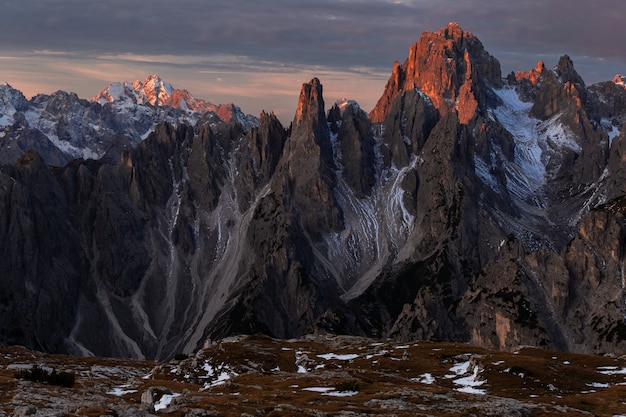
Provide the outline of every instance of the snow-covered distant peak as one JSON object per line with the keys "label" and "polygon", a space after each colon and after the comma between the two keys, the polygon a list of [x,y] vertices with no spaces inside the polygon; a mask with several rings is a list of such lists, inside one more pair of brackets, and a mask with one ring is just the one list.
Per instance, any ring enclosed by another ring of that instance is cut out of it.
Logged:
{"label": "snow-covered distant peak", "polygon": [[616,74],[612,81],[617,85],[618,85],[626,89],[626,75],[620,74],[617,75]]}
{"label": "snow-covered distant peak", "polygon": [[252,126],[258,125],[258,120],[253,116],[244,114],[241,109],[233,104],[218,105],[196,98],[187,90],[174,88],[171,84],[163,80],[157,74],[151,74],[144,81],[136,80],[132,83],[126,82],[114,82],[91,99],[92,102],[97,102],[103,105],[111,103],[118,107],[141,105],[149,105],[157,107],[172,107],[190,115],[194,113],[196,117],[208,112],[216,113],[225,123],[233,119],[240,122],[246,131]]}
{"label": "snow-covered distant peak", "polygon": [[122,82],[114,82],[95,96],[91,98],[91,101],[98,102],[102,105],[108,103],[118,103],[130,101],[137,104],[150,104],[156,106],[171,105],[171,97],[177,90],[169,83],[161,79],[158,75],[152,74],[147,77],[144,81],[136,80],[131,83],[126,81]]}
{"label": "snow-covered distant peak", "polygon": [[98,102],[102,105],[109,103],[116,103],[120,104],[129,102],[141,105],[167,106],[187,111],[202,113],[213,110],[214,105],[210,103],[195,98],[186,90],[177,90],[170,83],[165,81],[155,74],[151,74],[144,81],[136,80],[131,83],[126,81],[122,82],[114,82],[95,96],[91,98],[91,101]]}
{"label": "snow-covered distant peak", "polygon": [[350,100],[346,98],[339,98],[335,103],[340,110],[340,111],[343,116],[344,111],[350,106],[352,106],[356,114],[360,111],[362,111],[358,103],[354,100]]}
{"label": "snow-covered distant peak", "polygon": [[171,97],[175,90],[171,84],[162,80],[157,74],[149,75],[142,83],[138,80],[133,83],[135,90],[143,93],[147,99],[147,102],[153,105],[168,105]]}
{"label": "snow-covered distant peak", "polygon": [[92,101],[98,102],[102,105],[108,102],[118,102],[128,98],[125,92],[125,83],[115,82],[108,86],[105,90],[101,91],[99,94],[92,98]]}
{"label": "snow-covered distant peak", "polygon": [[12,105],[16,110],[20,111],[26,108],[27,104],[27,100],[23,94],[18,90],[13,88],[12,86],[5,82],[0,84],[0,99],[3,103]]}
{"label": "snow-covered distant peak", "polygon": [[14,120],[14,116],[16,112],[24,111],[28,106],[28,102],[21,92],[13,88],[8,83],[4,83],[0,84],[0,126],[7,126],[13,124]]}

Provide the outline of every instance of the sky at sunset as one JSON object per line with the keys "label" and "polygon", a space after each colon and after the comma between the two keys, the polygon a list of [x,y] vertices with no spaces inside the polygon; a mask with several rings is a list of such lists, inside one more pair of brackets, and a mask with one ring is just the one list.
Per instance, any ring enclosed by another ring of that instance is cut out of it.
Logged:
{"label": "sky at sunset", "polygon": [[458,22],[464,30],[474,33],[501,63],[503,75],[513,70],[530,70],[540,58],[550,67],[556,65],[559,55],[568,54],[587,83],[609,80],[617,73],[626,73],[626,2],[622,0],[519,1],[501,0],[232,0],[219,2],[210,0],[2,0],[0,7],[0,80],[22,91],[28,98],[37,93],[51,93],[59,89],[75,92],[82,98],[89,98],[114,81],[142,79],[154,72],[177,88],[189,90],[194,96],[216,103],[235,102],[246,112],[258,115],[262,110],[273,111],[285,122],[293,117],[301,84],[316,76],[321,80],[327,105],[342,97],[356,100],[368,112],[381,95],[395,60],[404,62],[410,47],[424,31],[435,31],[452,20]]}

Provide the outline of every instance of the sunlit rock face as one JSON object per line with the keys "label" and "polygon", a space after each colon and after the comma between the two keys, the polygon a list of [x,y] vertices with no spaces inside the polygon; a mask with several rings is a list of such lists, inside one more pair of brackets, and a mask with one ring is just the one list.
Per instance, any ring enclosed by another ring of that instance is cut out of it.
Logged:
{"label": "sunlit rock face", "polygon": [[[622,124],[626,117],[626,91],[617,79],[587,87],[566,55],[551,69],[541,62],[533,69],[501,76],[498,61],[486,52],[479,39],[452,23],[436,32],[426,32],[410,50],[405,64],[396,63],[381,99],[369,115],[347,98],[327,107],[319,78],[303,83],[292,125],[286,129],[273,114],[263,113],[255,124],[245,117],[224,117],[213,111],[195,117],[193,97],[155,77],[134,84],[114,83],[92,103],[62,92],[27,100],[8,86],[0,87],[0,155],[6,163],[0,170],[0,326],[0,342],[78,354],[168,358],[179,352],[193,352],[211,339],[238,333],[262,333],[285,338],[328,332],[396,338],[462,341],[503,350],[526,344],[583,352],[614,352],[626,348],[624,264],[626,145]],[[92,149],[94,159],[69,160],[68,151]],[[94,129],[92,120],[107,121],[113,135]],[[25,153],[14,151],[15,143],[36,148]]]}
{"label": "sunlit rock face", "polygon": [[451,23],[437,32],[425,32],[417,43],[410,48],[408,57],[402,66],[396,63],[392,75],[380,100],[370,114],[373,121],[382,121],[387,114],[394,97],[402,92],[416,87],[430,97],[436,109],[443,114],[456,111],[462,124],[467,124],[479,109],[486,109],[490,96],[490,87],[501,86],[500,66],[497,60],[485,51],[482,44],[473,34],[463,31],[457,23]]}

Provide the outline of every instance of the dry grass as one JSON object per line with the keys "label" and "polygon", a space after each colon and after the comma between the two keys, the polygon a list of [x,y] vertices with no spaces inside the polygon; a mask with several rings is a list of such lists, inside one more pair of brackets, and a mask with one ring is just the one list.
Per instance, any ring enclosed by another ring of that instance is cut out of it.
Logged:
{"label": "dry grass", "polygon": [[[498,409],[525,410],[525,415],[546,416],[555,414],[609,416],[624,414],[626,404],[626,374],[605,375],[599,372],[599,367],[626,368],[626,360],[600,356],[572,354],[528,348],[513,353],[490,351],[462,344],[420,342],[407,344],[346,337],[307,338],[295,341],[275,340],[261,335],[219,342],[187,359],[168,363],[99,358],[77,358],[58,355],[46,355],[16,347],[0,349],[0,408],[8,414],[21,405],[32,404],[42,410],[65,410],[67,415],[92,416],[120,414],[124,407],[142,408],[140,395],[150,387],[161,387],[161,391],[181,394],[162,413],[172,416],[183,416],[193,409],[208,410],[218,415],[239,417],[242,413],[271,416],[287,415],[306,416],[321,413],[336,416],[350,411],[354,415],[438,416],[499,415]],[[34,365],[76,373],[75,388],[52,387],[14,379],[15,368]],[[485,396],[461,392],[455,380],[470,374],[454,375],[452,368],[464,363],[478,366],[477,376],[485,382],[479,388],[485,390]],[[338,392],[335,387],[354,387],[358,392]],[[427,373],[435,380],[430,384],[424,383]],[[307,369],[307,373],[298,373],[299,366]],[[114,395],[115,388],[125,391]]]}

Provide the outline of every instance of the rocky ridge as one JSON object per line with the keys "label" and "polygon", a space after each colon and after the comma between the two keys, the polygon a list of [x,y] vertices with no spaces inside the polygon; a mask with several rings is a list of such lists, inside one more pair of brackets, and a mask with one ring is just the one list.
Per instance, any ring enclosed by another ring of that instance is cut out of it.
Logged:
{"label": "rocky ridge", "polygon": [[150,75],[144,81],[113,83],[89,100],[80,99],[76,94],[59,91],[49,95],[40,94],[27,101],[21,92],[5,84],[0,88],[0,150],[0,163],[14,163],[26,150],[35,149],[50,165],[61,166],[76,158],[116,161],[124,149],[134,146],[146,137],[160,123],[167,122],[173,125],[204,123],[228,123],[232,120],[240,124],[247,130],[259,123],[255,116],[245,115],[235,104],[217,105],[195,98],[186,90],[178,90],[156,75]]}
{"label": "rocky ridge", "polygon": [[[207,341],[233,334],[260,332],[284,339],[310,333],[341,333],[384,338],[459,341],[497,350],[529,345],[584,353],[621,352],[626,346],[626,288],[624,282],[624,203],[626,90],[614,81],[587,87],[566,55],[551,69],[541,62],[532,70],[501,76],[499,64],[476,37],[453,23],[436,32],[426,32],[411,49],[404,65],[396,64],[381,100],[368,116],[354,101],[342,100],[326,109],[321,82],[317,78],[303,84],[292,126],[286,130],[273,114],[262,113],[257,125],[248,128],[235,120],[225,123],[209,115],[193,123],[176,122],[157,125],[141,143],[121,151],[118,159],[79,160],[54,168],[32,150],[0,171],[0,253],[0,270],[8,272],[0,278],[0,341],[51,351],[87,355],[116,355],[143,358],[169,358],[178,352],[193,353]],[[114,103],[138,106],[148,81],[136,89],[120,83],[107,91]],[[173,90],[159,82],[148,88],[164,101],[173,96]],[[15,93],[2,103],[17,110],[26,104]]]}

